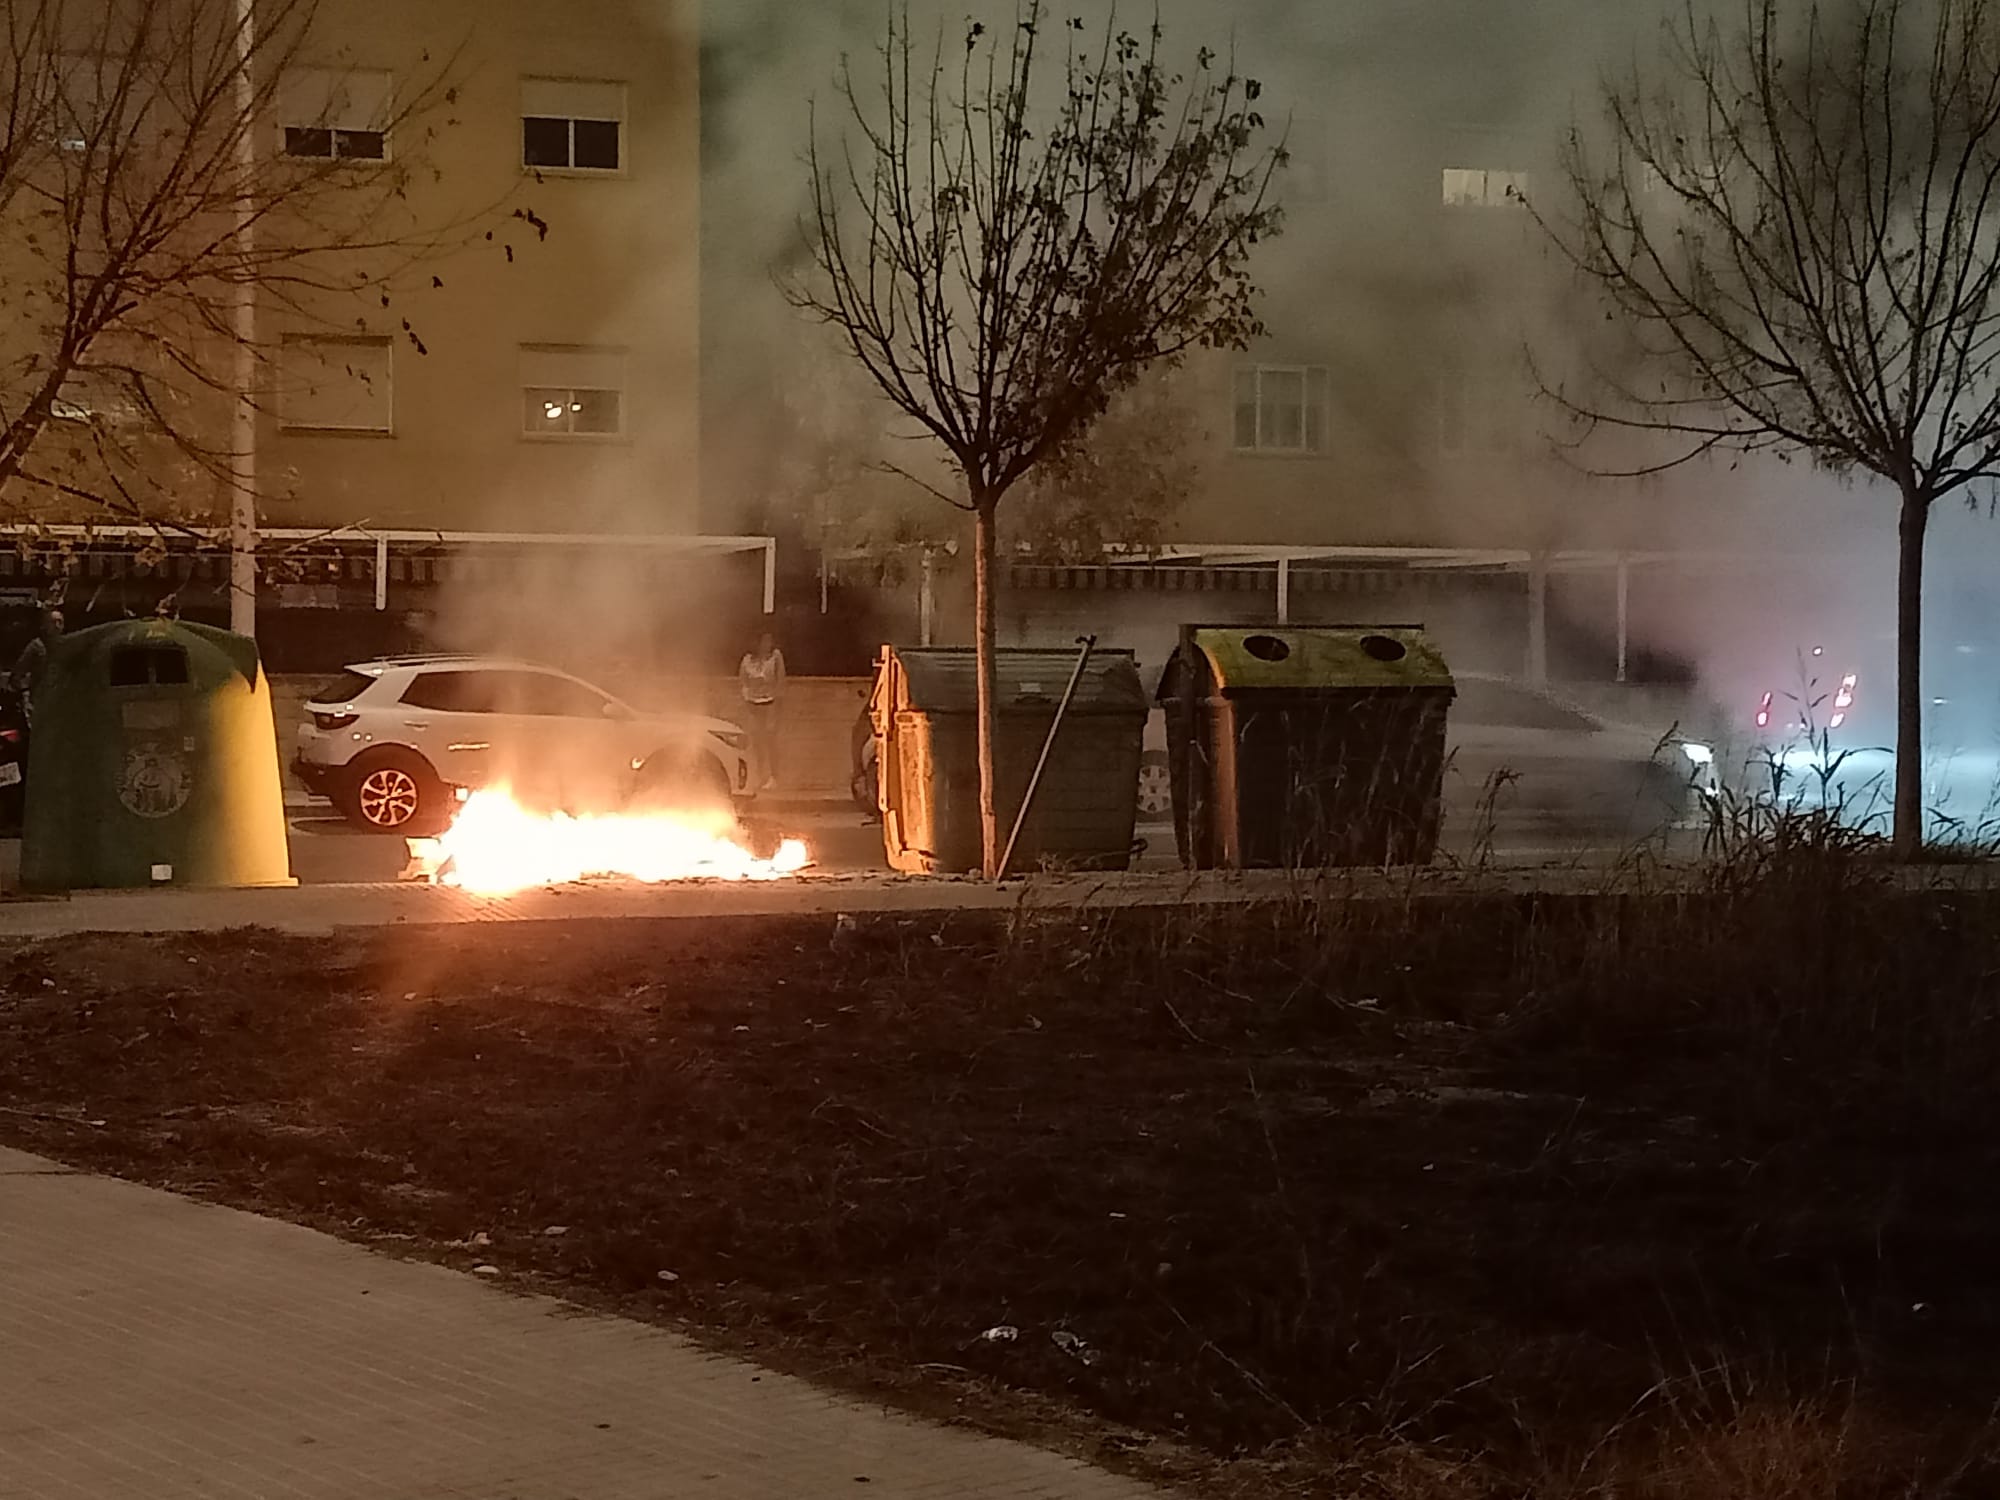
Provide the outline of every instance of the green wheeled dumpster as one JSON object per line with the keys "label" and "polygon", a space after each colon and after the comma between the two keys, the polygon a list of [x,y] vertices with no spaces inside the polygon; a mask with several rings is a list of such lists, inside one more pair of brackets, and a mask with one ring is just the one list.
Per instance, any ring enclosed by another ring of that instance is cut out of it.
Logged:
{"label": "green wheeled dumpster", "polygon": [[1270,626],[1182,627],[1180,646],[1166,666],[1157,695],[1166,711],[1172,796],[1179,853],[1190,869],[1418,865],[1433,858],[1439,834],[1448,709],[1456,690],[1442,657],[1418,626]]}
{"label": "green wheeled dumpster", "polygon": [[[883,648],[869,707],[877,744],[878,790],[887,860],[899,872],[960,873],[982,867],[976,727],[977,677],[974,652],[966,648]],[[1013,868],[1126,869],[1133,852],[1137,778],[1149,708],[1131,651],[1098,649],[1092,653],[1070,703],[1016,847]],[[1078,657],[1072,651],[1006,648],[996,652],[996,799],[1001,841],[1004,846]]]}
{"label": "green wheeled dumpster", "polygon": [[264,886],[291,884],[286,824],[270,693],[254,641],[219,629],[158,618],[102,626],[58,638],[34,702],[21,882],[28,889],[130,888],[159,885]]}

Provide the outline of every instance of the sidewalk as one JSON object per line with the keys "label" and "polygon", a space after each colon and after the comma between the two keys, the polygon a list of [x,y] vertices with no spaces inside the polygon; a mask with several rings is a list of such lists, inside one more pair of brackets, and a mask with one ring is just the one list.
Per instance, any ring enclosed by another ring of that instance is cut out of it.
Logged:
{"label": "sidewalk", "polygon": [[788,1500],[839,1494],[957,1500],[1137,1500],[1151,1491],[1047,1452],[890,1415],[699,1349],[660,1329],[504,1291],[450,1270],[389,1259],[291,1225],[202,1204],[0,1149],[0,1496],[8,1500],[524,1500],[676,1500],[685,1496]]}

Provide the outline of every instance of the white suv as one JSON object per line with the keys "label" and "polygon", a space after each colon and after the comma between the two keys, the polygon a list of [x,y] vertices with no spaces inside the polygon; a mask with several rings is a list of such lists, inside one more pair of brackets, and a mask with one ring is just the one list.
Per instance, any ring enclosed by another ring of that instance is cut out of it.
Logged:
{"label": "white suv", "polygon": [[736,724],[695,714],[647,715],[574,676],[529,662],[473,656],[403,656],[353,665],[306,704],[292,769],[309,792],[328,797],[349,820],[372,831],[417,833],[444,824],[458,789],[502,783],[536,805],[607,811],[639,795],[686,803],[749,796],[748,737]]}

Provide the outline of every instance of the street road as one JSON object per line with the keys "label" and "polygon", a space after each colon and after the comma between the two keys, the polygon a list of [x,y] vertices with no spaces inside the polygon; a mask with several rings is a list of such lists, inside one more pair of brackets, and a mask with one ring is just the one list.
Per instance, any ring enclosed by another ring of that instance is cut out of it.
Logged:
{"label": "street road", "polygon": [[[407,862],[404,840],[358,831],[322,804],[288,811],[293,875],[306,885],[379,883],[396,880]],[[769,840],[785,835],[803,838],[814,855],[816,869],[830,874],[887,870],[879,827],[850,810],[831,803],[765,820],[760,832]],[[1504,821],[1494,837],[1493,856],[1510,863],[1579,858],[1592,863],[1613,859],[1627,847],[1623,841],[1586,829],[1567,829],[1536,820]],[[1152,823],[1137,830],[1146,847],[1135,867],[1142,870],[1176,869],[1172,826]],[[0,886],[16,887],[19,867],[19,840],[0,839]],[[1445,851],[1464,857],[1471,852],[1447,827]],[[1675,853],[1689,853],[1691,841],[1686,835],[1676,837]]]}

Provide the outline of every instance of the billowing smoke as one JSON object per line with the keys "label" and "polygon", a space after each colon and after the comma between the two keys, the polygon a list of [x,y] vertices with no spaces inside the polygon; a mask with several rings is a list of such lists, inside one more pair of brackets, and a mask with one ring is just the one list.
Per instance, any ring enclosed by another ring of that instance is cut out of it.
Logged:
{"label": "billowing smoke", "polygon": [[[1498,5],[1489,0],[1232,0],[1168,0],[1160,11],[1171,49],[1233,48],[1241,68],[1265,81],[1273,123],[1289,120],[1288,226],[1261,263],[1272,334],[1257,359],[1327,366],[1333,448],[1323,463],[1222,459],[1203,465],[1203,485],[1176,524],[1188,542],[1414,545],[1634,554],[1628,574],[1629,661],[1637,673],[1695,669],[1712,699],[1732,713],[1817,645],[1866,665],[1872,702],[1887,703],[1894,514],[1868,483],[1772,460],[1704,462],[1637,483],[1594,476],[1591,455],[1551,453],[1555,415],[1536,402],[1527,361],[1561,367],[1598,313],[1562,279],[1529,215],[1503,202],[1509,184],[1553,208],[1559,140],[1570,122],[1595,118],[1604,81],[1653,56],[1662,9],[1564,0]],[[732,0],[704,16],[704,483],[713,525],[764,514],[784,488],[779,444],[788,391],[842,356],[810,347],[769,278],[797,267],[809,101],[834,111],[832,80],[844,52],[866,73],[886,13],[878,0]],[[1988,614],[1979,587],[2000,537],[1981,518],[1953,514],[1938,523],[1933,639],[1937,697],[1978,696],[1987,677]],[[1559,573],[1551,585],[1554,667],[1601,676],[1611,671],[1614,573],[1609,567]],[[1228,432],[1229,360],[1190,370],[1217,432]],[[844,417],[860,447],[879,440],[887,415],[860,395]],[[1495,636],[1485,625],[1512,605],[1461,601],[1468,650]],[[915,28],[962,26],[968,6],[913,0]],[[1440,194],[1491,195],[1488,206],[1440,214]],[[1102,17],[1102,5],[1056,5],[1055,13]],[[1020,621],[1020,628],[1046,635],[1069,622]],[[1146,23],[1151,7],[1126,5],[1127,20]]]}

